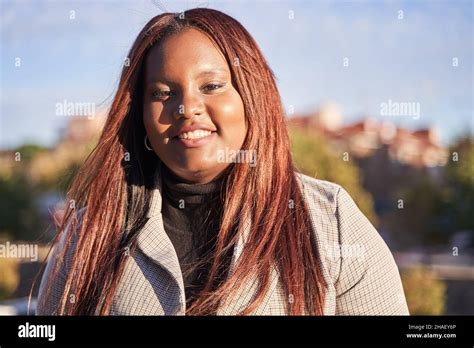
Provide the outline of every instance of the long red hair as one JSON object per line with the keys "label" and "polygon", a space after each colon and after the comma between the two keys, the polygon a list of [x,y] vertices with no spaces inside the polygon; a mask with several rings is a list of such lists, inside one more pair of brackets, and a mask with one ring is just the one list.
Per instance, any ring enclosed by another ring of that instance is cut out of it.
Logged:
{"label": "long red hair", "polygon": [[[286,311],[291,315],[307,314],[323,315],[324,295],[324,282],[309,211],[304,199],[293,164],[284,112],[273,74],[253,38],[239,22],[224,13],[210,9],[192,9],[180,14],[165,13],[152,18],[139,34],[128,55],[129,63],[124,66],[118,88],[98,144],[77,173],[68,192],[68,201],[73,202],[60,225],[54,243],[60,239],[68,225],[78,231],[78,237],[60,305],[59,314],[86,315],[107,315],[127,258],[121,250],[126,246],[134,244],[150,205],[154,174],[160,160],[153,151],[146,151],[143,145],[145,132],[142,116],[144,64],[149,49],[167,36],[192,27],[208,35],[224,55],[231,71],[233,83],[242,97],[248,129],[243,148],[257,152],[256,166],[232,164],[229,168],[224,194],[222,199],[223,215],[207,283],[195,302],[187,310],[187,314],[213,314],[237,285],[256,276],[258,280],[258,290],[251,302],[240,314],[251,314],[263,300],[271,282],[271,267],[277,267],[282,288],[288,299]],[[216,279],[226,251],[234,246],[237,237],[244,231],[246,219],[251,223],[246,245],[231,274],[216,286]],[[77,210],[86,207],[78,225]],[[69,302],[70,289],[74,289],[75,301]],[[70,245],[73,233],[68,233],[65,246]]]}

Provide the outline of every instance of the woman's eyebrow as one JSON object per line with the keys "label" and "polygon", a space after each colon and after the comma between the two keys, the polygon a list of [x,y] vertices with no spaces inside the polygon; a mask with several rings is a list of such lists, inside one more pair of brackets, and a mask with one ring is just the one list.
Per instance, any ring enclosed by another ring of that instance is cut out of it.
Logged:
{"label": "woman's eyebrow", "polygon": [[157,78],[153,77],[149,79],[147,79],[146,84],[147,86],[154,85],[161,83],[170,84],[171,82],[166,79],[162,78]]}
{"label": "woman's eyebrow", "polygon": [[222,73],[226,74],[229,72],[225,69],[221,68],[214,68],[216,69],[211,69],[202,71],[199,73],[198,73],[196,77],[201,77],[205,76],[218,74],[222,74]]}
{"label": "woman's eyebrow", "polygon": [[[214,69],[204,70],[200,72],[196,75],[196,78],[199,78],[208,76],[212,76],[220,74],[228,74],[228,70],[227,70],[223,68],[216,68]],[[172,84],[173,82],[165,78],[161,78],[153,77],[146,81],[146,85],[148,86],[150,85],[154,85],[158,83]]]}

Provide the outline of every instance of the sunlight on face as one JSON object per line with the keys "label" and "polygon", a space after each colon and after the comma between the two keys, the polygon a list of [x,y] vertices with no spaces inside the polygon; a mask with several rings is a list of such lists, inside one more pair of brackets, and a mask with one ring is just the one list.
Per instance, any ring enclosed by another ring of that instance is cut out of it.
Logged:
{"label": "sunlight on face", "polygon": [[247,131],[244,108],[241,97],[232,84],[229,67],[223,55],[206,35],[195,29],[188,29],[165,39],[165,41],[151,48],[145,64],[145,89],[143,118],[146,131],[152,147],[163,163],[177,175],[186,181],[203,183],[211,181],[223,171],[229,164],[218,159],[218,151],[236,151],[241,149]]}

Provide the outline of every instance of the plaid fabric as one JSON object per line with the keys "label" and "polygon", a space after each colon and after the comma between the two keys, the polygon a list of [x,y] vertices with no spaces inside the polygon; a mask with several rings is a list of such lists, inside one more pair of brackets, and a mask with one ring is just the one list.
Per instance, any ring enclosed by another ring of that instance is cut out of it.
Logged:
{"label": "plaid fabric", "polygon": [[[376,230],[358,208],[347,192],[339,185],[297,174],[309,208],[322,263],[322,272],[326,282],[324,315],[405,315],[409,314],[399,273],[391,252]],[[148,221],[138,235],[137,240],[138,247],[130,254],[125,265],[125,269],[113,300],[110,315],[184,315],[186,306],[182,276],[176,252],[163,227],[161,212],[161,179],[157,179],[157,187],[154,192]],[[58,250],[63,246],[63,239],[52,253],[41,282],[37,308],[37,315],[53,315],[57,313],[58,302],[64,287],[64,281],[72,253],[69,253],[59,275],[53,278],[50,271],[56,261]],[[286,298],[280,285],[278,273],[275,267],[272,271],[272,282],[264,300],[254,313],[256,315],[286,315],[286,305],[291,299]],[[255,276],[251,281],[241,284],[236,290],[218,310],[218,315],[235,315],[249,303],[256,291],[257,280]],[[231,265],[231,270],[244,247],[249,228],[240,237],[235,247]],[[52,290],[49,296],[45,296],[45,288]]]}

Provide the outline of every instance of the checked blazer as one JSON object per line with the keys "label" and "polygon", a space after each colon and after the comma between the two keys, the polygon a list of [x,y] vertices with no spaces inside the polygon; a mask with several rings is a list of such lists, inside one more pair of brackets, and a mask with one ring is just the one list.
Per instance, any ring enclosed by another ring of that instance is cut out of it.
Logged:
{"label": "checked blazer", "polygon": [[[339,185],[297,173],[298,178],[308,206],[322,265],[322,272],[326,285],[324,315],[409,315],[399,272],[391,252],[377,231],[359,209],[347,192]],[[184,315],[186,310],[185,294],[182,275],[176,251],[164,229],[161,211],[161,178],[158,170],[148,215],[149,219],[137,235],[137,246],[126,260],[125,268],[114,296],[110,315]],[[41,281],[36,310],[36,315],[56,315],[73,250],[69,250],[57,276],[53,276],[51,271],[57,259],[59,250],[64,246],[65,233],[51,254]],[[264,300],[253,314],[258,315],[286,315],[287,299],[282,290],[277,270],[275,266],[272,270],[272,282]],[[240,285],[218,309],[217,315],[237,315],[250,301],[257,288],[256,277]],[[248,223],[246,231],[240,237],[234,248],[230,269],[234,266],[246,244],[249,227]],[[46,297],[46,289],[52,290]]]}

